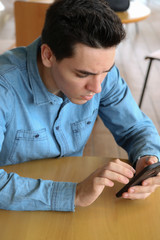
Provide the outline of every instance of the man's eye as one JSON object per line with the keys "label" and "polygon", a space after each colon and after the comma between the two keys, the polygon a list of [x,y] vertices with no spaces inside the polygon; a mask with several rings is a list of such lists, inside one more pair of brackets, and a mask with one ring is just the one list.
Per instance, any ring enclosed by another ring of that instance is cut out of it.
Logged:
{"label": "man's eye", "polygon": [[80,78],[84,78],[90,76],[87,74],[76,74],[76,76]]}

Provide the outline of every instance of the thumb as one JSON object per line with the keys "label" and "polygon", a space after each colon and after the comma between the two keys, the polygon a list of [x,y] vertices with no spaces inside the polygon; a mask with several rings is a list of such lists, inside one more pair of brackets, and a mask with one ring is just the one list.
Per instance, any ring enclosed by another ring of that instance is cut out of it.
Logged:
{"label": "thumb", "polygon": [[136,174],[137,174],[144,168],[148,166],[157,162],[158,162],[158,161],[157,157],[153,156],[143,156],[145,157],[141,157],[137,162],[136,167]]}
{"label": "thumb", "polygon": [[151,165],[158,162],[158,161],[157,157],[153,156],[148,156],[147,158],[146,156],[145,162],[146,166]]}

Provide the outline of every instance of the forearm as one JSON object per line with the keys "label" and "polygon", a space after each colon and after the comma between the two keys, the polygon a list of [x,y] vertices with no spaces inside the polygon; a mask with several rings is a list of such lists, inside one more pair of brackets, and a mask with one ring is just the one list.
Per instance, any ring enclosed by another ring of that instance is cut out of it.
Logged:
{"label": "forearm", "polygon": [[7,174],[4,170],[0,170],[0,208],[8,210],[27,211],[36,211],[40,210],[47,211],[74,211],[74,199],[76,187],[76,183],[54,182],[49,180],[35,179],[21,177],[14,173]]}
{"label": "forearm", "polygon": [[156,156],[159,160],[160,158],[160,138],[156,129],[151,121],[146,116],[140,123],[140,121],[131,128],[127,135],[123,138],[126,140],[122,140],[118,143],[128,152],[130,162],[131,162],[133,166],[135,163],[140,157],[148,155],[149,156]]}
{"label": "forearm", "polygon": [[118,72],[114,71],[111,77],[111,81],[110,78],[106,81],[106,89],[107,87],[107,82],[114,85],[108,89],[110,89],[108,95],[102,96],[100,105],[99,114],[107,128],[111,131],[116,141],[120,146],[126,150],[129,156],[130,161],[132,164],[141,156],[146,155],[150,155],[157,156],[160,160],[160,138],[158,133],[155,127],[150,119],[140,110],[132,96],[132,95],[127,85],[124,80],[120,78]]}

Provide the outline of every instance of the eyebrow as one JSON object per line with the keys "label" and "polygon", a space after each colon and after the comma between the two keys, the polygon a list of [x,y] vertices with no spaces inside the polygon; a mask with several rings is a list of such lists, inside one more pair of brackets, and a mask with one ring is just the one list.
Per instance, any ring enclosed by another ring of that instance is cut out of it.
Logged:
{"label": "eyebrow", "polygon": [[[83,74],[92,75],[97,75],[98,73],[89,72],[84,70],[75,69],[76,71]],[[111,68],[101,73],[109,72],[113,67],[114,67],[115,63],[111,66]]]}

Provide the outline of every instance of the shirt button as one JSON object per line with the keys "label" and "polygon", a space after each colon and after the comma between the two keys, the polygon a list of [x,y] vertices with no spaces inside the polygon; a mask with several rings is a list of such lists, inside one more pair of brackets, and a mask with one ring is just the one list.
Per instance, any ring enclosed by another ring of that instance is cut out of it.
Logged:
{"label": "shirt button", "polygon": [[57,125],[56,130],[59,130],[59,126],[58,127]]}
{"label": "shirt button", "polygon": [[36,133],[35,138],[38,138],[39,136],[39,134],[37,134]]}

